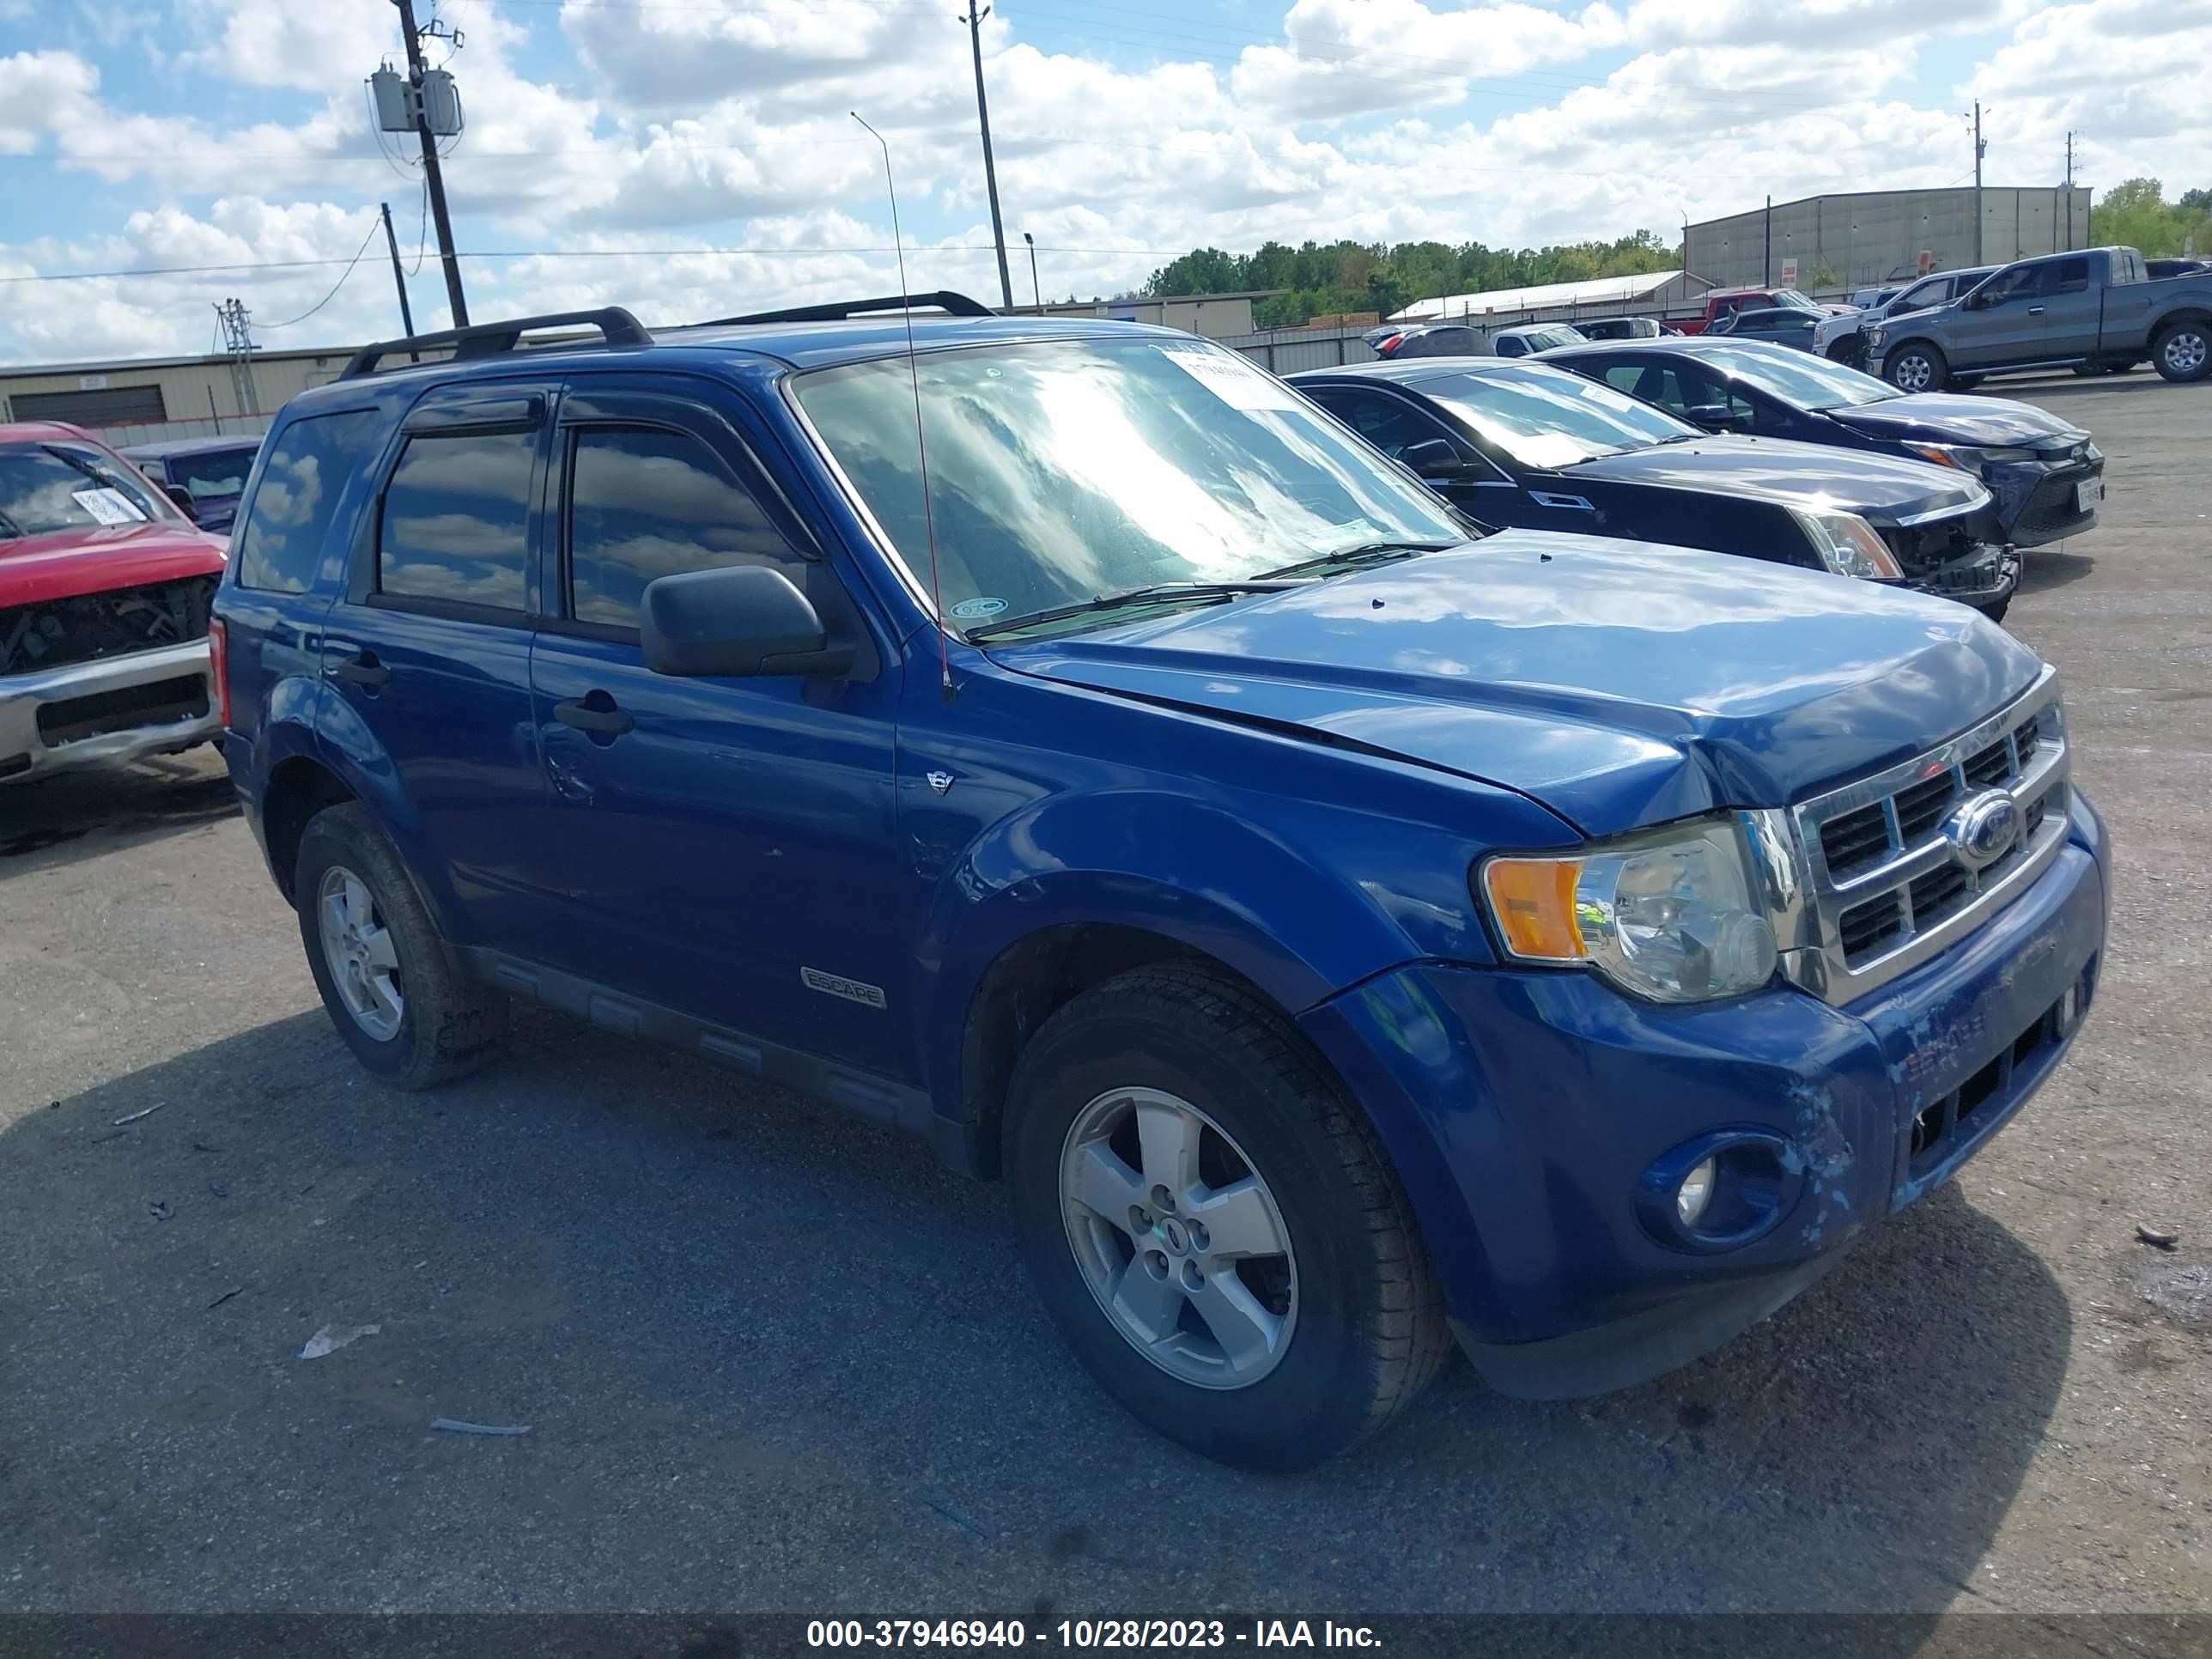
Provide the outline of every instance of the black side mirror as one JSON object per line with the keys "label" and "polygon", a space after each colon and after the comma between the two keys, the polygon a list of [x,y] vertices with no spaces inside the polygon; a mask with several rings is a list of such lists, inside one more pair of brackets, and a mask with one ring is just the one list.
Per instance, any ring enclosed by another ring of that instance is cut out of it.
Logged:
{"label": "black side mirror", "polygon": [[198,522],[199,514],[196,502],[188,488],[176,483],[167,483],[161,486],[164,493],[183,513],[187,519],[195,523]]}
{"label": "black side mirror", "polygon": [[647,665],[656,672],[679,678],[843,675],[854,665],[854,647],[830,643],[821,617],[807,597],[781,572],[764,566],[738,566],[660,577],[645,586],[641,606],[641,636]]}
{"label": "black side mirror", "polygon": [[1694,424],[1709,430],[1720,431],[1741,431],[1747,428],[1751,423],[1749,416],[1725,404],[1693,405],[1687,411],[1687,418]]}
{"label": "black side mirror", "polygon": [[1398,459],[1425,480],[1449,480],[1464,476],[1469,469],[1455,447],[1449,441],[1439,438],[1417,442],[1401,450]]}

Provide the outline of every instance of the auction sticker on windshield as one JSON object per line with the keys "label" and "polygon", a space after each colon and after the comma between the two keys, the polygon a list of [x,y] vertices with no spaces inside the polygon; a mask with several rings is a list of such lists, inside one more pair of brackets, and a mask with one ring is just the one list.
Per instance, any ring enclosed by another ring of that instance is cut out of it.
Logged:
{"label": "auction sticker on windshield", "polygon": [[125,495],[112,488],[100,487],[72,492],[73,499],[93,518],[103,525],[118,525],[146,521],[146,514]]}
{"label": "auction sticker on windshield", "polygon": [[1297,410],[1303,406],[1299,396],[1285,384],[1249,363],[1242,357],[1220,349],[1164,347],[1164,355],[1231,407],[1239,410]]}

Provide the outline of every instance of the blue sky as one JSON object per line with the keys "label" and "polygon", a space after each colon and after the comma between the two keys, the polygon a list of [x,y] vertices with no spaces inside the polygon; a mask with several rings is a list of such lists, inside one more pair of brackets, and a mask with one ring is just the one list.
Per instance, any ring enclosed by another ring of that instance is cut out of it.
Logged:
{"label": "blue sky", "polygon": [[[1970,104],[1986,100],[1990,183],[2057,183],[2068,129],[2079,132],[2079,176],[2094,186],[2148,172],[2178,191],[2212,178],[2212,0],[1012,0],[985,21],[986,64],[1018,301],[1030,297],[1020,231],[1035,234],[1047,295],[1114,292],[1188,246],[1347,236],[1522,245],[1657,229],[1813,191],[1948,184],[1971,176]],[[477,314],[623,301],[651,322],[889,285],[893,277],[879,153],[846,114],[857,108],[892,139],[915,284],[995,295],[966,33],[950,0],[441,0],[435,14],[468,40],[452,58],[471,118],[447,164],[461,245]],[[60,361],[204,349],[217,298],[243,296],[270,346],[339,343],[397,329],[374,204],[388,199],[411,268],[422,226],[419,164],[377,151],[362,81],[399,42],[390,0],[0,0],[0,362]],[[410,279],[419,326],[444,320],[434,257]],[[58,282],[63,274],[211,266],[241,268]],[[371,254],[330,293],[365,239]]]}

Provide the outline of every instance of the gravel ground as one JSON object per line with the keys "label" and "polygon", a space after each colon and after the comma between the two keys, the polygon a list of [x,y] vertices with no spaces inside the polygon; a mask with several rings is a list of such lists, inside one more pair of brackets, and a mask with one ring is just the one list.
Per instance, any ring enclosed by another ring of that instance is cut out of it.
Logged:
{"label": "gravel ground", "polygon": [[[918,1148],[684,1059],[527,1014],[501,1066],[431,1097],[392,1097],[355,1068],[316,1005],[295,928],[206,754],[0,796],[0,1610],[708,1610],[1059,1616],[1296,1607],[1342,1613],[1498,1609],[2211,1612],[2212,1272],[2212,389],[2130,379],[2012,384],[2088,426],[2112,457],[2104,526],[2062,550],[2034,552],[2011,625],[2065,674],[2080,781],[2107,814],[2118,853],[2112,938],[2097,1013],[2062,1073],[1964,1176],[1881,1230],[1811,1292],[1716,1356],[1645,1387],[1589,1403],[1528,1405],[1492,1396],[1458,1361],[1407,1422],[1352,1457],[1297,1479],[1236,1474],[1146,1434],[1103,1398],[1062,1349],[1024,1284],[999,1192],[941,1173]],[[378,1328],[325,1359],[295,1358],[326,1324]],[[439,1416],[531,1429],[519,1438],[429,1432]],[[2139,1223],[2181,1235],[2172,1254],[2137,1242]]]}

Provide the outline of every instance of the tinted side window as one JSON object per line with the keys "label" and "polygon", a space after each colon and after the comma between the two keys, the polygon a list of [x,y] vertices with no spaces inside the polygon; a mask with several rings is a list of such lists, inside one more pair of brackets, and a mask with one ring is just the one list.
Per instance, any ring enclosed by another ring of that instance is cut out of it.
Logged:
{"label": "tinted side window", "polygon": [[291,422],[276,435],[238,533],[237,582],[242,587],[294,593],[305,592],[312,584],[346,479],[359,463],[369,416],[363,411],[310,416]]}
{"label": "tinted side window", "polygon": [[387,595],[520,612],[526,608],[529,506],[537,434],[524,432],[411,438],[386,489],[381,508],[379,545],[379,589]]}
{"label": "tinted side window", "polygon": [[1449,441],[1449,434],[1442,425],[1389,395],[1324,386],[1315,391],[1314,398],[1332,414],[1346,422],[1376,448],[1395,458],[1413,444],[1441,439]]}
{"label": "tinted side window", "polygon": [[574,436],[568,473],[568,548],[571,615],[580,622],[635,628],[645,585],[662,575],[741,564],[764,564],[784,568],[796,577],[803,558],[765,515],[756,497],[701,441],[682,434],[649,428],[580,430]]}
{"label": "tinted side window", "polygon": [[2061,260],[2057,264],[2055,285],[2049,291],[2057,294],[2085,292],[2088,286],[2088,261],[2085,257]]}

